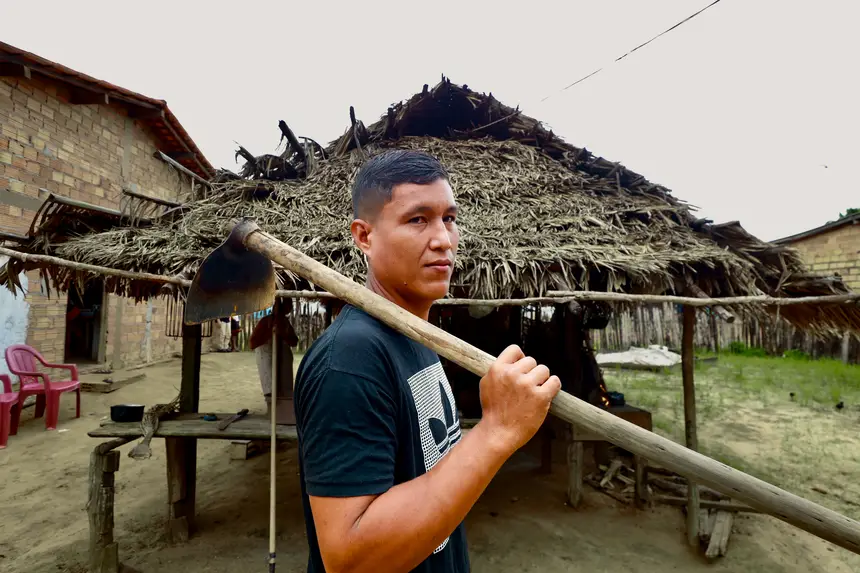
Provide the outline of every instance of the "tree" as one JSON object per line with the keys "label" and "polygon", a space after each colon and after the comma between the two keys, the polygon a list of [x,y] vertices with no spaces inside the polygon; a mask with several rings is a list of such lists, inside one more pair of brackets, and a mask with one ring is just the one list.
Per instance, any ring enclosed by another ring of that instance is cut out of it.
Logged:
{"label": "tree", "polygon": [[840,219],[851,216],[856,214],[860,214],[860,208],[848,208],[845,213],[840,213],[839,218]]}

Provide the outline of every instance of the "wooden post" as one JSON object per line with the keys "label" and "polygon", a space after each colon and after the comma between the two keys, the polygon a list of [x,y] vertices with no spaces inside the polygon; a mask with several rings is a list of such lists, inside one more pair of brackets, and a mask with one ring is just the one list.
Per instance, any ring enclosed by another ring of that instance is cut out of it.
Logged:
{"label": "wooden post", "polygon": [[568,477],[568,502],[571,507],[576,508],[582,500],[582,491],[584,464],[584,443],[576,440],[576,432],[575,428],[572,424],[569,428],[569,434],[570,438],[568,442],[567,449]]}
{"label": "wooden post", "polygon": [[331,325],[333,318],[333,301],[328,301],[324,303],[325,315],[325,320],[324,325],[326,329]]}
{"label": "wooden post", "polygon": [[184,413],[197,412],[199,407],[199,392],[202,339],[202,325],[183,325],[182,378],[181,378],[179,410]]}
{"label": "wooden post", "polygon": [[[167,467],[168,507],[167,536],[173,542],[184,542],[194,533],[196,486],[196,462],[197,442],[195,438],[165,438]],[[202,326],[198,325],[183,325],[183,348],[179,411],[183,413],[197,412],[199,407],[199,392],[202,337]]]}
{"label": "wooden post", "polygon": [[[685,435],[685,446],[694,451],[698,450],[696,423],[696,412],[694,378],[694,347],[693,343],[696,319],[696,309],[691,306],[684,306],[683,313],[682,366],[684,407]],[[698,546],[699,510],[699,498],[697,484],[691,480],[688,483],[687,501],[687,533],[688,541],[691,546]]]}
{"label": "wooden post", "polygon": [[551,474],[552,470],[552,435],[551,418],[547,417],[540,429],[541,451],[541,463],[540,472],[544,474]]}
{"label": "wooden post", "polygon": [[120,454],[117,450],[103,452],[98,446],[90,455],[89,486],[88,502],[86,506],[89,522],[90,539],[89,546],[89,573],[119,573],[118,547],[113,537],[114,515],[114,474],[119,468]]}
{"label": "wooden post", "polygon": [[640,455],[634,455],[634,497],[637,507],[644,508],[651,499],[648,493],[647,468],[647,463]]}

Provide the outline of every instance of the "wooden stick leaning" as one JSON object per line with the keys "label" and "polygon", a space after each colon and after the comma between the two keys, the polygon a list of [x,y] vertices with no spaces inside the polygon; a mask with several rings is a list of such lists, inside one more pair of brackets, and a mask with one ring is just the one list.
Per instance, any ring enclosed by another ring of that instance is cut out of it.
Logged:
{"label": "wooden stick leaning", "polygon": [[278,381],[278,346],[277,317],[280,310],[277,296],[272,306],[272,322],[271,345],[272,350],[271,367],[270,408],[270,479],[269,540],[268,573],[274,573],[276,565],[276,465],[277,443],[277,428],[276,421],[277,415]]}
{"label": "wooden stick leaning", "polygon": [[[641,428],[562,391],[558,393],[551,406],[550,412],[560,418],[603,437],[610,442],[696,481],[711,487],[753,507],[860,555],[860,523],[843,515],[776,487]],[[348,303],[362,309],[407,336],[481,377],[485,375],[495,360],[493,356],[465,342],[405,310],[361,285],[262,231],[257,229],[249,232],[244,241],[245,246],[282,265]]]}

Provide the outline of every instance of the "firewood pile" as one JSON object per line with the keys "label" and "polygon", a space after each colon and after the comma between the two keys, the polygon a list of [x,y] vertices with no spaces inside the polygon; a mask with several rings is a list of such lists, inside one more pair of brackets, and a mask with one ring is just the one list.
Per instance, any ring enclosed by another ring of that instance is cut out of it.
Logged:
{"label": "firewood pile", "polygon": [[[739,512],[758,513],[755,509],[744,504],[732,501],[730,497],[703,485],[698,485],[699,501],[699,514],[698,535],[701,548],[708,559],[715,559],[726,554],[735,514]],[[678,506],[686,513],[688,490],[689,486],[687,478],[666,469],[648,465],[645,468],[641,503],[651,506],[658,504]],[[616,458],[608,465],[599,465],[597,470],[585,476],[584,481],[597,490],[622,503],[629,504],[636,504],[635,493],[636,476],[634,469],[623,460]]]}

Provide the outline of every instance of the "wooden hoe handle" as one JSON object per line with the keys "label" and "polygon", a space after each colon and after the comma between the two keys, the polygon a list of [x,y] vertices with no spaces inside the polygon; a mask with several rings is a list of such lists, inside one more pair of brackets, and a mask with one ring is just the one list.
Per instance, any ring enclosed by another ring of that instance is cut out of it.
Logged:
{"label": "wooden hoe handle", "polygon": [[[561,390],[553,401],[550,412],[565,421],[601,436],[610,442],[747,504],[757,509],[860,555],[860,523],[850,518],[749,475],[628,422]],[[246,235],[244,242],[246,247],[262,254],[344,301],[365,311],[407,336],[483,378],[496,358],[416,316],[341,274],[257,228]]]}

